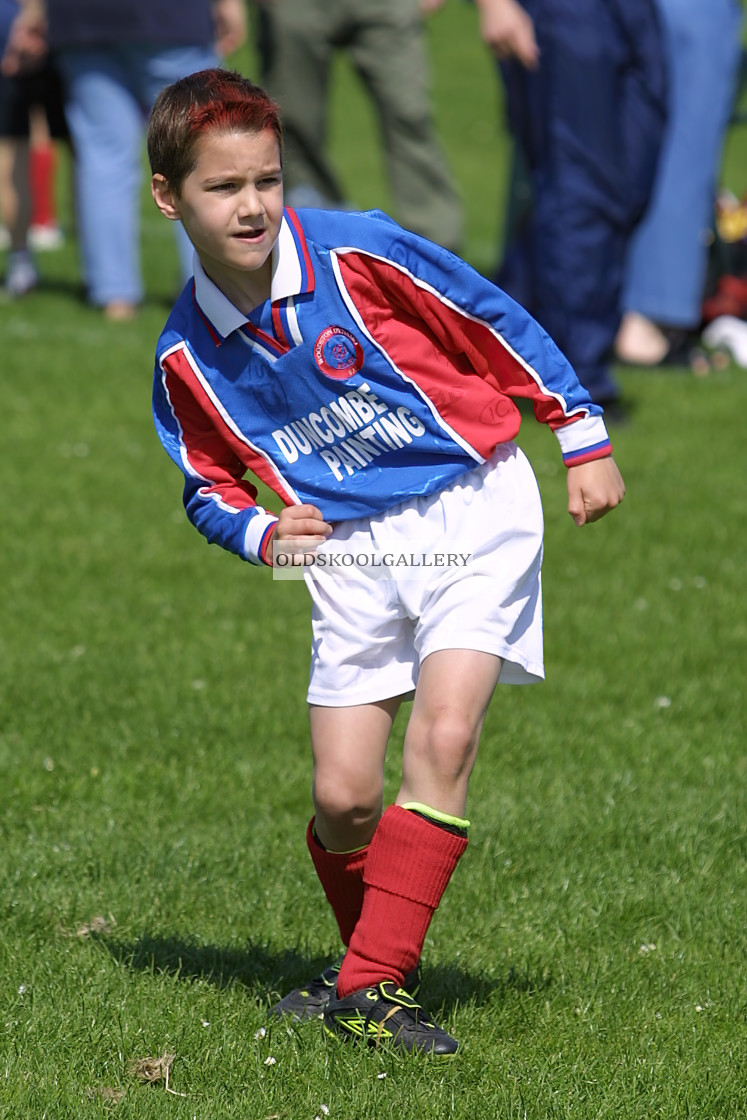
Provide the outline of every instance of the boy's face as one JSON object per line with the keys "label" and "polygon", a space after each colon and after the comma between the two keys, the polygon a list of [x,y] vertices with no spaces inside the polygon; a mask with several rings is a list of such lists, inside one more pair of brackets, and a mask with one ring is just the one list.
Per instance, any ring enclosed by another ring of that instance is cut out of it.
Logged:
{"label": "boy's face", "polygon": [[283,189],[279,144],[273,131],[267,130],[260,133],[232,132],[209,132],[198,139],[195,150],[196,166],[184,181],[180,195],[176,197],[161,176],[153,176],[153,194],[158,207],[168,217],[181,220],[207,272],[229,295],[249,279],[251,290],[260,278],[240,274],[261,272],[269,293],[270,255],[279,233],[283,211]]}

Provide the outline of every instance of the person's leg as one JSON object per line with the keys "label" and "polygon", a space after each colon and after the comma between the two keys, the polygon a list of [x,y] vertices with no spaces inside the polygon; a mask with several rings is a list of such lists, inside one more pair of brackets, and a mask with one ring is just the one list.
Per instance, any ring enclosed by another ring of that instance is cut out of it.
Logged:
{"label": "person's leg", "polygon": [[75,156],[75,179],[77,222],[84,276],[90,302],[104,308],[135,309],[143,295],[139,263],[139,217],[143,121],[140,108],[128,85],[126,68],[117,49],[104,50],[60,50],[58,60],[66,91],[66,114]]}
{"label": "person's leg", "polygon": [[335,852],[345,852],[361,848],[370,842],[382,813],[383,767],[388,739],[400,700],[396,697],[382,702],[344,707],[310,706],[310,725],[314,764],[313,779],[313,797],[315,812],[315,833],[326,849]]}
{"label": "person's leg", "polygon": [[611,367],[613,345],[620,318],[620,301],[626,244],[643,204],[664,117],[657,89],[657,51],[658,29],[646,0],[626,4],[626,19],[637,27],[637,35],[629,34],[611,5],[592,0],[533,0],[526,5],[535,21],[542,60],[537,71],[527,71],[515,62],[504,67],[512,129],[522,147],[532,179],[533,201],[529,219],[509,248],[497,282],[511,295],[526,299],[527,277],[532,288],[529,309],[564,352],[594,400],[609,404],[618,394]]}
{"label": "person's leg", "polygon": [[404,745],[402,781],[395,803],[422,802],[449,816],[464,817],[468,784],[476,756],[485,715],[502,667],[501,659],[493,655],[468,649],[449,649],[435,652],[426,657],[421,667]]}
{"label": "person's leg", "polygon": [[371,841],[363,872],[365,887],[361,917],[355,926],[336,986],[340,998],[388,979],[399,986],[419,960],[428,926],[457,863],[466,848],[468,823],[464,819],[468,781],[475,759],[484,717],[503,664],[495,655],[468,650],[442,650],[427,656],[422,664],[404,744],[402,784],[394,805],[385,811]]}
{"label": "person's leg", "polygon": [[[740,50],[739,28],[742,17],[735,0],[656,0],[664,32],[670,80],[670,110],[651,204],[632,239],[622,299],[623,307],[652,322],[673,327],[694,328],[699,325],[708,251],[706,233],[711,221],[721,148],[732,104]],[[628,330],[620,341],[627,358],[644,361],[644,352],[632,353],[639,341],[644,347],[648,340],[643,323],[639,331]]]}
{"label": "person's leg", "polygon": [[29,246],[29,234],[31,211],[31,194],[29,184],[29,143],[26,138],[0,138],[0,212],[8,230],[9,248],[6,273],[3,285],[4,294],[15,299],[27,295],[35,289],[38,283],[38,275]]}
{"label": "person's leg", "polygon": [[30,147],[28,139],[17,137],[2,137],[0,141],[0,214],[8,230],[10,241],[10,252],[19,252],[27,248],[31,209],[31,195],[28,176]]}
{"label": "person's leg", "polygon": [[[382,814],[383,768],[388,738],[399,703],[398,697],[380,702],[343,707],[310,704],[310,723],[314,766],[313,795],[315,814],[307,827],[306,842],[319,880],[337,921],[343,945],[347,947],[361,912],[364,891],[363,874],[369,843]],[[327,1004],[338,977],[341,962],[337,960],[304,985],[289,992],[270,1009],[270,1014],[279,1017],[289,1015],[300,1020],[319,1014]]]}
{"label": "person's leg", "polygon": [[[162,88],[187,75],[218,66],[219,59],[215,51],[210,47],[182,46],[163,49],[139,48],[132,52],[132,78],[141,106],[144,119],[148,116],[156,97]],[[186,283],[193,274],[194,249],[180,222],[173,222],[173,226],[178,256],[181,284]]]}
{"label": "person's leg", "polygon": [[329,73],[338,16],[339,5],[328,0],[283,0],[283,3],[260,4],[258,15],[258,42],[262,84],[281,106],[284,132],[284,176],[286,187],[286,200],[290,206],[344,205],[344,192],[329,162],[327,154],[327,129]]}
{"label": "person's leg", "polygon": [[31,197],[29,177],[29,121],[24,79],[0,75],[0,218],[7,230],[9,254],[3,288],[5,295],[15,297],[26,295],[36,287],[38,277],[30,251],[28,238],[31,212]]}
{"label": "person's leg", "polygon": [[354,4],[356,28],[349,45],[350,56],[374,100],[380,120],[396,218],[404,226],[452,250],[458,250],[462,239],[462,206],[436,135],[429,85],[427,58],[422,17],[417,0],[366,0]]}

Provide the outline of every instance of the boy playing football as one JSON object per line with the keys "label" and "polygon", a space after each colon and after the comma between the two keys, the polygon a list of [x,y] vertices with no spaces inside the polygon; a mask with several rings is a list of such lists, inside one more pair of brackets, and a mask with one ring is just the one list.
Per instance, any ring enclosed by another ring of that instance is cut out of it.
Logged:
{"label": "boy playing football", "polygon": [[[236,73],[215,69],[191,75],[163,89],[151,114],[148,142],[154,200],[167,219],[181,220],[195,248],[195,277],[179,298],[158,341],[153,408],[159,437],[185,476],[184,501],[190,521],[208,538],[255,565],[267,565],[291,541],[313,558],[332,546],[367,556],[427,554],[446,540],[456,542],[469,563],[379,573],[363,568],[354,579],[340,578],[333,566],[310,566],[305,577],[312,597],[313,642],[309,691],[314,813],[306,834],[311,858],[339,926],[345,953],[325,973],[287,995],[272,1011],[302,1018],[321,1013],[327,1032],[451,1057],[459,1044],[428,1017],[404,985],[418,965],[427,927],[467,843],[466,795],[485,713],[498,679],[515,683],[542,678],[541,598],[542,513],[534,475],[514,441],[521,419],[512,397],[528,399],[557,436],[566,466],[570,513],[578,526],[596,520],[620,502],[625,492],[601,415],[552,341],[522,309],[453,254],[400,228],[382,213],[296,212],[283,207],[281,130],[276,106],[263,91]],[[383,810],[383,761],[397,709],[411,695],[413,700],[403,748],[402,782],[394,804]],[[279,514],[260,507],[249,471],[280,498]]]}

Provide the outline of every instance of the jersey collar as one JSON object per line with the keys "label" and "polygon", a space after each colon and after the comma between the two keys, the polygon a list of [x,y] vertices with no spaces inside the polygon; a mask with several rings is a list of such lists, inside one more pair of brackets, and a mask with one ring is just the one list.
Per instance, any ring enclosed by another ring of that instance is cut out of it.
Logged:
{"label": "jersey collar", "polygon": [[[286,207],[277,240],[272,252],[271,302],[273,303],[314,291],[314,271],[306,239],[297,214],[294,210]],[[240,312],[206,274],[198,257],[195,252],[194,265],[195,299],[200,309],[223,340],[247,323],[246,315]]]}

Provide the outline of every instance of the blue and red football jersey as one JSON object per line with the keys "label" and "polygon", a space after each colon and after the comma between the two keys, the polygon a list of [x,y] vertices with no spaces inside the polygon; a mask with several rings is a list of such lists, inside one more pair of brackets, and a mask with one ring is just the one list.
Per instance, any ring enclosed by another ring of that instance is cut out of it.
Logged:
{"label": "blue and red football jersey", "polygon": [[355,213],[286,209],[273,257],[272,297],[245,317],[210,280],[196,259],[195,276],[178,299],[158,342],[154,386],[154,415],[159,438],[185,476],[184,501],[189,518],[208,539],[254,563],[267,562],[266,550],[277,516],[257,505],[257,488],[244,476],[251,474],[271,488],[285,504],[314,503],[329,522],[378,514],[414,496],[437,492],[490,456],[497,445],[516,437],[521,417],[513,398],[531,399],[537,418],[555,430],[566,465],[610,455],[610,444],[601,414],[552,340],[521,307],[455,255],[403,229],[381,212]]}

